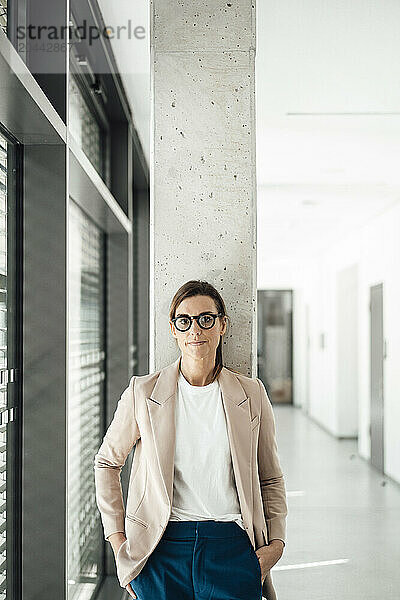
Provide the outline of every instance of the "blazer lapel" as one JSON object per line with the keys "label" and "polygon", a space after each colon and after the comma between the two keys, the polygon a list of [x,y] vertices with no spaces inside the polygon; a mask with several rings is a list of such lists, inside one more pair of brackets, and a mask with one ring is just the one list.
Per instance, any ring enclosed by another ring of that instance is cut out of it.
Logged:
{"label": "blazer lapel", "polygon": [[175,411],[177,387],[177,383],[179,372],[180,356],[175,362],[162,369],[157,380],[150,397],[146,398],[160,472],[164,487],[166,497],[166,501],[171,507],[172,501],[175,445],[176,430],[175,423]]}
{"label": "blazer lapel", "polygon": [[[231,453],[233,468],[241,511],[246,528],[250,527],[253,502],[252,492],[251,459],[252,444],[251,427],[250,400],[234,373],[223,367],[218,377],[227,424],[227,430]],[[176,429],[175,424],[175,411],[180,360],[181,356],[173,363],[162,369],[150,397],[146,398],[154,439],[158,462],[163,483],[167,502],[172,505],[174,462]]]}
{"label": "blazer lapel", "polygon": [[252,473],[251,469],[252,459],[252,440],[251,423],[250,400],[234,373],[223,367],[218,378],[220,386],[227,424],[227,429],[237,490],[244,524],[251,534],[250,526],[252,522],[253,506]]}

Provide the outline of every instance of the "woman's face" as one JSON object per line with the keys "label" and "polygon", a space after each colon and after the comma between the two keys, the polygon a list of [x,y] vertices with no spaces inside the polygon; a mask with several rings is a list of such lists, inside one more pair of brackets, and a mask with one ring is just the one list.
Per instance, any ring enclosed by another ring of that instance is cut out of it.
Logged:
{"label": "woman's face", "polygon": [[[193,320],[190,328],[186,331],[181,331],[177,330],[172,322],[170,322],[170,327],[172,334],[177,340],[182,355],[190,356],[193,359],[203,359],[208,356],[215,357],[217,348],[220,341],[220,336],[226,332],[226,319],[217,317],[214,326],[210,329],[202,329],[198,324],[196,320]],[[199,295],[184,299],[178,306],[175,312],[175,317],[183,315],[196,316],[206,312],[214,314],[219,313],[212,297]],[[197,341],[201,341],[201,344],[192,344]]]}

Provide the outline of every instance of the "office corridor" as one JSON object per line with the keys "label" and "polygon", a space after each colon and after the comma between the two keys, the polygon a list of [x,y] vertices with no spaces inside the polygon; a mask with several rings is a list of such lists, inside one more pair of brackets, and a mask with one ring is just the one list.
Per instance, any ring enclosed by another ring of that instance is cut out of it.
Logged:
{"label": "office corridor", "polygon": [[[400,82],[394,57],[400,55],[400,2],[251,0],[196,2],[189,0],[0,0],[0,600],[131,600],[124,583],[150,554],[172,507],[200,516],[238,513],[234,488],[219,476],[231,470],[223,422],[204,411],[204,423],[219,434],[217,452],[201,465],[203,441],[181,428],[191,460],[187,470],[164,468],[173,429],[162,419],[156,393],[173,397],[172,383],[152,389],[162,369],[188,352],[183,371],[196,388],[213,384],[223,365],[244,376],[257,377],[268,392],[276,417],[278,449],[288,495],[286,547],[271,573],[278,600],[400,600],[400,315]],[[284,495],[276,503],[269,492],[263,516],[243,489],[238,496],[242,518],[262,526]],[[174,503],[173,480],[192,482],[194,466],[200,489]],[[237,483],[249,481],[249,460],[236,460]],[[188,428],[201,420],[189,386]],[[261,478],[274,477],[276,463],[267,452]],[[283,538],[284,518],[271,523],[272,537]],[[244,434],[226,421],[232,432],[244,446]],[[110,455],[95,459],[104,440]],[[243,395],[258,388],[244,382]]]}
{"label": "office corridor", "polygon": [[357,440],[337,440],[304,415],[299,409],[275,405],[274,410],[281,463],[286,479],[288,499],[287,541],[283,556],[271,573],[279,600],[397,600],[400,596],[400,487],[380,474],[357,454]]}

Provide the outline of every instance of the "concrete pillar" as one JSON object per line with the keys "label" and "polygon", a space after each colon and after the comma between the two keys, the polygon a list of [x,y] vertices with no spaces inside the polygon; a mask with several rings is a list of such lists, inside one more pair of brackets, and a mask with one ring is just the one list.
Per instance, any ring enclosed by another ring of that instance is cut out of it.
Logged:
{"label": "concrete pillar", "polygon": [[176,290],[189,279],[207,280],[219,290],[225,301],[231,324],[225,337],[224,363],[247,375],[256,376],[256,191],[255,128],[255,0],[232,0],[227,2],[186,0],[151,0],[151,17],[152,129],[151,133],[150,298],[150,370],[158,369],[173,361],[177,356],[175,341],[170,333],[168,323],[169,304]]}

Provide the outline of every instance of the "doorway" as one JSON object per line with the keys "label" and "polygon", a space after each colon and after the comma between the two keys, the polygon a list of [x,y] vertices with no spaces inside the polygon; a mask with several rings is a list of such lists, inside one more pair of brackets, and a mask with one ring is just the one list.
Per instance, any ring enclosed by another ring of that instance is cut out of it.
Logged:
{"label": "doorway", "polygon": [[269,397],[272,403],[287,404],[293,404],[293,341],[292,337],[293,325],[293,290],[257,290],[257,327],[258,333],[257,348],[258,376],[265,386]]}
{"label": "doorway", "polygon": [[370,392],[370,423],[371,445],[371,464],[375,467],[382,473],[384,472],[384,383],[383,379],[384,343],[383,320],[383,284],[381,283],[370,287]]}

